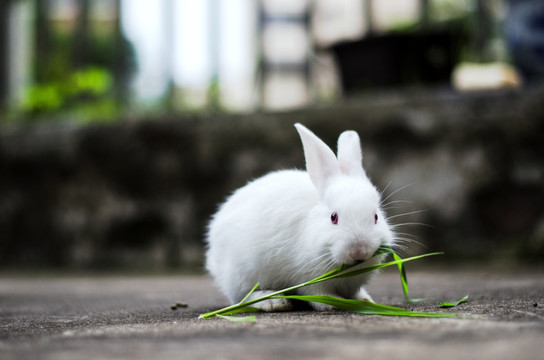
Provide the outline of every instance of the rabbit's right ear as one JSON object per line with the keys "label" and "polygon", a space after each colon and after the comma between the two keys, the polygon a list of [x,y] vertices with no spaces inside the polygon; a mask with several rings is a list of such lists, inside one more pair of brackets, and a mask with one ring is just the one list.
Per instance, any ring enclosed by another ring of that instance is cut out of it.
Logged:
{"label": "rabbit's right ear", "polygon": [[321,196],[331,178],[341,173],[340,166],[334,153],[327,145],[312,132],[301,124],[297,123],[295,126],[300,136],[303,146],[306,163],[306,168],[311,180]]}
{"label": "rabbit's right ear", "polygon": [[338,143],[338,162],[343,173],[350,176],[354,176],[367,177],[362,166],[362,153],[359,135],[354,131],[345,131],[339,136]]}

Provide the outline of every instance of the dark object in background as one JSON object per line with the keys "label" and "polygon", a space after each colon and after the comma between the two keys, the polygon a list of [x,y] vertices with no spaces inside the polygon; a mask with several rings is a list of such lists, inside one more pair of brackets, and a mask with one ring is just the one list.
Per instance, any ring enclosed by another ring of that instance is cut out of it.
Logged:
{"label": "dark object in background", "polygon": [[506,14],[505,27],[504,31],[509,51],[513,61],[523,76],[525,82],[536,82],[544,80],[544,2],[540,0],[510,0],[508,3],[509,8]]}
{"label": "dark object in background", "polygon": [[423,33],[393,34],[378,36],[372,36],[353,42],[343,42],[330,47],[337,59],[341,76],[343,91],[350,93],[367,88],[403,85],[449,83],[454,66],[459,60],[459,44],[463,35],[460,29],[455,31],[427,31]]}

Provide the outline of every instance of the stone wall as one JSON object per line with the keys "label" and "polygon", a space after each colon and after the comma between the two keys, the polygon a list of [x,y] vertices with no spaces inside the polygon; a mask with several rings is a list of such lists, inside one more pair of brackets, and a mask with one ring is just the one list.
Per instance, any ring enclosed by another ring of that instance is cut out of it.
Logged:
{"label": "stone wall", "polygon": [[510,259],[543,259],[544,252],[544,88],[534,88],[516,92],[459,95],[448,91],[418,91],[361,97],[334,104],[285,113],[265,113],[246,115],[205,115],[123,121],[118,123],[80,126],[68,124],[45,124],[29,126],[3,126],[0,130],[0,267],[136,268],[149,269],[201,265],[203,258],[203,233],[208,219],[225,196],[249,180],[274,169],[303,167],[304,163],[300,142],[292,123],[304,123],[334,148],[338,134],[344,129],[355,129],[362,137],[365,168],[375,183],[396,201],[388,213],[393,216],[409,212],[415,213],[391,219],[396,223],[420,223],[426,225],[404,225],[400,231],[415,239],[411,252],[419,252],[421,243],[429,250],[444,250],[451,259],[473,259],[492,256]]}

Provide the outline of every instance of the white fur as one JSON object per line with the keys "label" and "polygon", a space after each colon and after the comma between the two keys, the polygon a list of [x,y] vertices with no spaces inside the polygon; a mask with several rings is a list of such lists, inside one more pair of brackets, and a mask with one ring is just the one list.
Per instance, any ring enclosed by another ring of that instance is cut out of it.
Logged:
{"label": "white fur", "polygon": [[[271,173],[251,182],[233,193],[220,208],[210,222],[207,236],[208,246],[206,265],[222,291],[232,303],[239,302],[258,281],[260,290],[278,290],[307,281],[343,264],[352,264],[360,260],[369,260],[381,244],[392,245],[393,235],[380,208],[380,195],[367,177],[362,167],[362,156],[358,134],[352,131],[346,131],[340,135],[338,145],[338,160],[330,148],[303,125],[296,124],[304,149],[307,171],[285,170]],[[370,276],[358,276],[321,283],[299,289],[298,294],[327,295],[371,299],[363,287]],[[276,307],[267,303],[267,311],[289,308],[283,303]],[[338,212],[338,225],[331,222],[331,212]],[[311,304],[319,311],[328,307],[319,304]],[[380,259],[364,262],[365,266],[375,264]],[[376,225],[374,214],[378,214],[378,221]]]}

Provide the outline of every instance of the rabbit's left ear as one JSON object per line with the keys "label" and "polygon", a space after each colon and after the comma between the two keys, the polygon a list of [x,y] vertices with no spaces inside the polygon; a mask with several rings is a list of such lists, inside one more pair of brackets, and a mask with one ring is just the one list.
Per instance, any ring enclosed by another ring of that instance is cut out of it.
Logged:
{"label": "rabbit's left ear", "polygon": [[342,173],[337,159],[333,151],[319,138],[312,132],[302,125],[297,123],[295,126],[300,136],[303,146],[306,163],[306,168],[312,182],[320,195],[323,195],[330,179]]}
{"label": "rabbit's left ear", "polygon": [[345,131],[339,136],[338,143],[338,160],[342,172],[347,175],[352,176],[360,176],[367,177],[362,166],[362,153],[359,136],[355,131]]}

